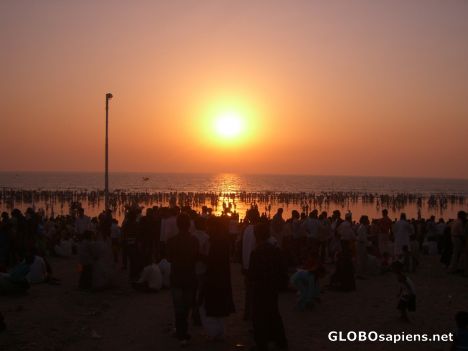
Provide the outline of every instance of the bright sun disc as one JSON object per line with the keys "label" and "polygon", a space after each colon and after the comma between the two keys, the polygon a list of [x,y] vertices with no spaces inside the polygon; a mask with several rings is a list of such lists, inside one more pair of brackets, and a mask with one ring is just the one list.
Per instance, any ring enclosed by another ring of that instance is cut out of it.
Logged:
{"label": "bright sun disc", "polygon": [[238,114],[230,112],[231,113],[226,113],[221,115],[216,119],[215,124],[215,129],[217,134],[222,137],[227,138],[233,138],[239,135],[242,131],[243,127],[243,123],[242,119]]}

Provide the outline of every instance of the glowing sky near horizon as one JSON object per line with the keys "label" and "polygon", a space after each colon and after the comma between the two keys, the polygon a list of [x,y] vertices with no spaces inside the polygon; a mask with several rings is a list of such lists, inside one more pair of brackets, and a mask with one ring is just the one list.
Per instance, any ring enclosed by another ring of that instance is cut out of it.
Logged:
{"label": "glowing sky near horizon", "polygon": [[[414,176],[468,178],[468,1],[462,1],[281,1],[273,0],[245,1],[208,0],[178,1],[4,1],[0,2],[0,89],[1,153],[0,170],[49,170],[94,171],[103,169],[105,92],[112,92],[110,123],[110,168],[114,171],[279,173],[310,174]],[[220,138],[213,121],[224,113],[240,116],[243,130],[236,138]]]}

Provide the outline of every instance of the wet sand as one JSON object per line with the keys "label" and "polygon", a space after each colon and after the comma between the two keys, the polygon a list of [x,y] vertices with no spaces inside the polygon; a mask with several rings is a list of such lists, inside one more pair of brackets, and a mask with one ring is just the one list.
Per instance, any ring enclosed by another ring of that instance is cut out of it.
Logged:
{"label": "wet sand", "polygon": [[[126,272],[118,271],[118,288],[94,294],[77,290],[76,258],[66,259],[50,259],[56,274],[62,281],[60,286],[42,284],[33,286],[27,295],[19,297],[0,297],[0,308],[6,319],[8,330],[0,335],[0,351],[17,350],[72,350],[180,350],[178,343],[172,336],[172,305],[169,290],[153,294],[136,293],[128,284]],[[295,293],[281,293],[280,306],[291,350],[447,350],[449,343],[399,343],[395,345],[387,343],[329,342],[327,336],[330,331],[371,330],[384,333],[444,333],[453,332],[455,325],[453,317],[458,310],[467,309],[468,279],[458,276],[448,275],[440,265],[436,256],[424,256],[418,271],[410,275],[415,284],[417,292],[417,311],[411,314],[412,323],[400,322],[396,308],[398,285],[394,276],[390,274],[357,281],[357,291],[350,293],[325,291],[322,296],[322,302],[306,313],[294,309],[296,297]],[[191,327],[192,340],[188,350],[248,350],[253,344],[250,323],[242,321],[243,297],[243,281],[238,264],[232,264],[233,290],[237,312],[228,318],[226,324],[227,336],[225,342],[209,342],[204,339],[202,327]]]}

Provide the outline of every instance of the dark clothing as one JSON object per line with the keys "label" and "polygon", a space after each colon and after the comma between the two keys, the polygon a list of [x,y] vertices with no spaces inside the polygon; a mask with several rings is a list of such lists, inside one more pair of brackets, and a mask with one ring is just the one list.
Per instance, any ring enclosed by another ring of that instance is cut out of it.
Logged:
{"label": "dark clothing", "polygon": [[199,254],[198,240],[189,234],[181,235],[183,234],[179,234],[167,241],[167,252],[168,260],[171,264],[171,273],[170,277],[171,287],[178,288],[195,288],[197,284],[197,280],[196,276],[195,267]]}
{"label": "dark clothing", "polygon": [[220,235],[210,240],[210,249],[207,261],[207,270],[205,282],[203,288],[203,294],[207,316],[214,317],[223,317],[227,316],[235,311],[232,292],[230,267],[229,252],[229,237]]}
{"label": "dark clothing", "polygon": [[124,222],[122,229],[123,237],[122,245],[123,247],[123,265],[125,269],[127,266],[127,258],[130,264],[129,276],[131,281],[137,280],[144,266],[143,259],[141,254],[138,249],[137,243],[137,239],[141,234],[141,228],[139,224],[135,221]]}
{"label": "dark clothing", "polygon": [[447,267],[450,265],[453,249],[453,247],[451,235],[451,230],[450,226],[447,226],[440,240],[439,248],[439,252],[441,252],[441,256],[440,261],[443,264]]}
{"label": "dark clothing", "polygon": [[404,299],[400,299],[397,306],[397,309],[404,311],[409,311],[413,312],[416,311],[416,297],[415,295],[411,295]]}
{"label": "dark clothing", "polygon": [[353,265],[352,258],[350,253],[345,246],[343,251],[338,255],[336,266],[336,271],[331,277],[330,285],[334,288],[343,291],[348,292],[356,290],[354,266]]}
{"label": "dark clothing", "polygon": [[160,237],[159,238],[160,231],[158,228],[158,223],[160,225],[156,219],[152,216],[146,216],[141,219],[141,228],[140,237],[138,238],[139,246],[141,249],[142,254],[145,259],[150,258],[151,260],[155,252],[156,243],[159,243]]}
{"label": "dark clothing", "polygon": [[287,341],[284,330],[282,319],[279,312],[278,303],[278,293],[282,284],[283,262],[280,250],[272,245],[267,243],[259,245],[251,254],[248,276],[252,284],[252,317],[254,332],[254,336],[257,347],[260,351],[267,350],[269,341],[274,341],[279,348],[287,349]]}
{"label": "dark clothing", "polygon": [[188,333],[188,318],[190,310],[192,306],[195,288],[190,287],[186,288],[178,288],[172,287],[171,290],[174,308],[175,321],[176,331],[176,335],[179,340],[186,340],[190,339],[190,335]]}
{"label": "dark clothing", "polygon": [[112,219],[112,214],[110,213],[104,213],[99,216],[99,228],[103,236],[106,238],[110,237],[111,233]]}
{"label": "dark clothing", "polygon": [[79,288],[82,289],[91,289],[92,287],[92,275],[93,267],[90,263],[90,265],[83,265],[79,280]]}
{"label": "dark clothing", "polygon": [[179,234],[167,241],[167,254],[168,260],[171,264],[170,282],[174,308],[176,327],[176,332],[178,340],[188,340],[190,337],[188,333],[188,319],[189,313],[194,303],[194,297],[196,292],[197,282],[195,267],[199,254],[199,244],[197,239],[188,233],[183,234]]}
{"label": "dark clothing", "polygon": [[9,234],[6,229],[4,225],[0,224],[0,272],[5,272],[9,262],[10,250],[10,239]]}

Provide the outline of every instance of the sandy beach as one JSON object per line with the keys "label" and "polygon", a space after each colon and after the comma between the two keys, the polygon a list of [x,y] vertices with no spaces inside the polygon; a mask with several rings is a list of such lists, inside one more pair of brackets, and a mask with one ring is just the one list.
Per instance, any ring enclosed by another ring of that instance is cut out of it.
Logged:
{"label": "sandy beach", "polygon": [[[0,335],[0,350],[37,350],[180,350],[178,342],[172,336],[172,303],[169,291],[165,290],[155,294],[147,294],[134,291],[127,282],[127,272],[117,271],[118,286],[111,290],[93,293],[79,291],[77,287],[77,261],[75,257],[68,259],[51,258],[51,263],[62,284],[58,286],[43,284],[33,286],[27,295],[19,297],[1,297],[0,309],[4,314],[9,329]],[[447,333],[455,330],[454,315],[458,310],[466,309],[466,297],[468,293],[468,279],[459,276],[447,274],[439,264],[437,256],[424,256],[418,271],[410,275],[417,288],[417,311],[411,315],[412,323],[406,323],[399,320],[396,308],[398,285],[393,273],[357,281],[357,291],[349,293],[324,290],[322,302],[309,311],[299,311],[294,308],[296,296],[293,292],[282,293],[280,297],[280,307],[291,350],[395,350],[395,345],[389,343],[329,342],[327,336],[330,331],[376,331],[380,333]],[[243,297],[243,281],[238,264],[232,264],[232,279],[234,296],[237,312],[226,320],[227,336],[225,342],[209,342],[205,340],[202,327],[191,327],[192,340],[188,350],[248,350],[253,344],[250,323],[242,321]],[[450,343],[400,342],[397,346],[399,350],[446,350]]]}

